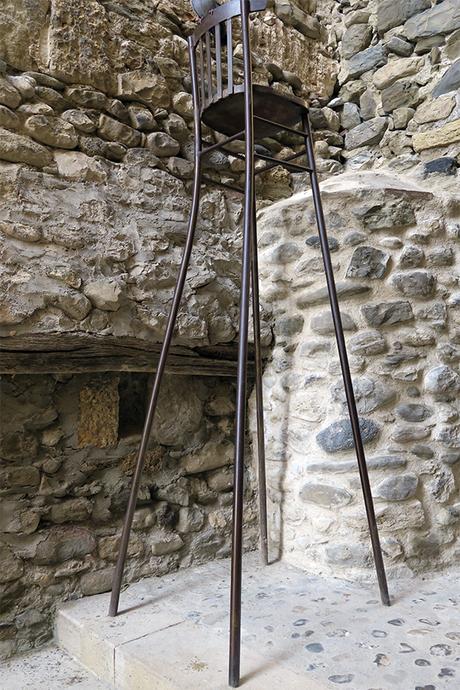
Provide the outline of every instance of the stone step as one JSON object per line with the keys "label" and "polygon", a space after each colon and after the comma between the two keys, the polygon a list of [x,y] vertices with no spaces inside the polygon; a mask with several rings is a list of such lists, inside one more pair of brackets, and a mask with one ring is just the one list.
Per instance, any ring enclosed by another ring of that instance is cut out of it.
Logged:
{"label": "stone step", "polygon": [[[390,580],[391,608],[382,607],[375,583],[354,582],[310,575],[283,562],[261,567],[257,554],[247,554],[244,559],[242,629],[241,687],[248,690],[333,690],[339,686],[356,690],[428,687],[438,690],[451,690],[460,676],[460,621],[458,611],[457,573],[436,574],[425,581],[421,578]],[[56,639],[61,648],[96,675],[97,681],[117,690],[226,690],[227,683],[229,575],[231,566],[227,559],[183,570],[158,578],[149,578],[128,587],[122,592],[119,616],[108,618],[109,593],[66,603],[59,610],[56,621]]]}
{"label": "stone step", "polygon": [[[200,568],[183,571],[176,575],[149,579],[128,588],[122,595],[122,602],[119,615],[115,618],[107,617],[109,594],[96,595],[64,604],[58,611],[55,626],[55,635],[58,645],[109,686],[118,690],[223,690],[227,688],[228,620],[228,592],[222,597],[222,589],[228,589],[229,562],[221,561]],[[269,648],[264,654],[255,652],[243,641],[242,682],[247,690],[265,690],[283,685],[293,690],[323,690],[316,681],[310,680],[304,674],[285,667],[280,659],[273,658]],[[206,601],[213,588],[213,583],[217,585],[218,608],[214,609],[215,604],[206,606]],[[203,620],[198,621],[195,608],[203,609],[208,609]]]}

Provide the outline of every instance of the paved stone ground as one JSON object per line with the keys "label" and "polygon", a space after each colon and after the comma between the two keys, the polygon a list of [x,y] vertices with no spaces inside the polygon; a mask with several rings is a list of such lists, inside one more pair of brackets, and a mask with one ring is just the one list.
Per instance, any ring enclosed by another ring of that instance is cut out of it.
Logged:
{"label": "paved stone ground", "polygon": [[93,674],[86,670],[77,662],[72,659],[63,651],[55,647],[49,647],[28,655],[15,658],[0,665],[0,686],[2,690],[64,690],[68,688],[72,690],[108,690],[109,686],[96,679]]}
{"label": "paved stone ground", "polygon": [[[271,690],[283,685],[286,690],[331,690],[342,687],[353,690],[457,690],[460,686],[460,596],[457,573],[450,572],[421,579],[390,582],[394,604],[389,609],[381,606],[376,585],[313,577],[279,562],[263,569],[256,554],[245,556],[242,671],[245,688]],[[148,579],[129,587],[122,595],[120,616],[116,620],[106,617],[108,595],[100,595],[69,603],[62,608],[57,619],[57,632],[60,643],[102,678],[124,690],[203,689],[221,690],[226,687],[229,561],[217,561],[201,567],[183,571],[158,579]],[[59,652],[39,654],[8,664],[6,674],[2,673],[2,690],[10,690],[75,687],[79,690],[106,688]]]}

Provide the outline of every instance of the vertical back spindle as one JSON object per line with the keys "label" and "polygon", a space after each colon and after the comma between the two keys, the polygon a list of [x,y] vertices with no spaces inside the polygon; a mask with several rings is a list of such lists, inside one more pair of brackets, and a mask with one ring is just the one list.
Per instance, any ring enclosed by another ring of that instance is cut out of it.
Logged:
{"label": "vertical back spindle", "polygon": [[216,70],[216,92],[217,98],[222,98],[222,77],[221,44],[221,24],[218,24],[215,28],[215,48]]}
{"label": "vertical back spindle", "polygon": [[233,50],[232,27],[232,20],[231,18],[226,21],[227,52],[227,90],[229,94],[233,92]]}
{"label": "vertical back spindle", "polygon": [[206,57],[207,79],[207,103],[209,104],[212,99],[212,63],[211,48],[210,35],[209,31],[205,33],[206,51]]}
{"label": "vertical back spindle", "polygon": [[199,84],[200,90],[201,108],[204,108],[205,104],[206,95],[205,88],[205,81],[204,58],[204,52],[203,41],[200,37],[198,44],[199,52],[199,78],[200,82]]}

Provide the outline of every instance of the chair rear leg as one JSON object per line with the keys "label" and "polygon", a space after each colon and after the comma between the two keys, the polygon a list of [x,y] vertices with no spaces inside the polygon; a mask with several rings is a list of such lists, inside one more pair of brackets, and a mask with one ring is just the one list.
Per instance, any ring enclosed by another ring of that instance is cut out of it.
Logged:
{"label": "chair rear leg", "polygon": [[242,557],[243,506],[244,498],[244,454],[246,435],[246,408],[248,335],[249,317],[251,244],[252,205],[251,200],[252,190],[245,196],[245,213],[243,239],[242,279],[240,302],[236,409],[235,451],[234,470],[233,507],[232,560],[231,567],[230,624],[229,675],[229,686],[238,688],[240,677],[241,613]]}
{"label": "chair rear leg", "polygon": [[119,551],[113,579],[109,612],[109,616],[116,616],[118,611],[120,592],[129,540],[145,458],[158,399],[161,383],[174,330],[190,260],[194,238],[199,207],[202,168],[201,163],[201,153],[196,150],[193,193],[186,242],[178,275],[156,373],[150,398],[134,472],[127,509],[124,520]]}
{"label": "chair rear leg", "polygon": [[229,670],[229,686],[238,688],[240,681],[241,631],[242,546],[244,481],[244,460],[246,409],[246,387],[250,289],[251,255],[251,234],[254,212],[255,167],[254,162],[254,129],[251,57],[249,33],[249,20],[250,4],[248,0],[240,0],[244,72],[245,132],[245,169],[243,247],[239,325],[238,362],[236,408],[236,430],[234,476],[233,505],[232,556],[231,571]]}
{"label": "chair rear leg", "polygon": [[256,408],[257,440],[258,491],[259,503],[259,517],[260,553],[263,564],[268,565],[268,541],[267,508],[266,469],[265,454],[265,437],[263,403],[263,393],[262,376],[263,372],[260,327],[259,271],[258,263],[257,233],[255,199],[254,193],[253,208],[253,219],[251,237],[251,275],[252,297],[253,326],[254,336]]}
{"label": "chair rear leg", "polygon": [[311,186],[322,253],[333,320],[342,373],[353,437],[370,534],[376,570],[382,603],[387,606],[391,605],[387,582],[369,478],[352,381],[336,288],[331,259],[315,161],[311,128],[308,116],[305,116],[304,123],[307,164],[311,170],[310,174]]}

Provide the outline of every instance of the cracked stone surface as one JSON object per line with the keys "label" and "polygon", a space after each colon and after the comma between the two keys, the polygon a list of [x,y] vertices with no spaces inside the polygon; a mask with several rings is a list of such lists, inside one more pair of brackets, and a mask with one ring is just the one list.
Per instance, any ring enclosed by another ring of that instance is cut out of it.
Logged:
{"label": "cracked stone surface", "polygon": [[[244,558],[242,633],[242,688],[276,688],[280,682],[289,690],[331,690],[342,685],[351,690],[390,690],[451,689],[457,686],[460,670],[460,624],[457,576],[452,571],[426,578],[390,580],[391,608],[381,606],[376,583],[354,583],[334,578],[320,578],[279,562],[267,567],[260,566],[257,553],[251,553]],[[152,678],[159,683],[156,687],[225,689],[226,681],[229,581],[230,564],[227,559],[157,579],[151,578],[130,586],[122,595],[119,618],[107,618],[108,595],[99,595],[63,605],[58,615],[56,629],[60,644],[115,688],[152,688]]]}
{"label": "cracked stone surface", "polygon": [[2,690],[63,690],[63,688],[75,688],[79,690],[107,690],[108,686],[99,680],[90,672],[85,669],[63,651],[55,647],[47,647],[35,653],[13,659],[2,666]]}

